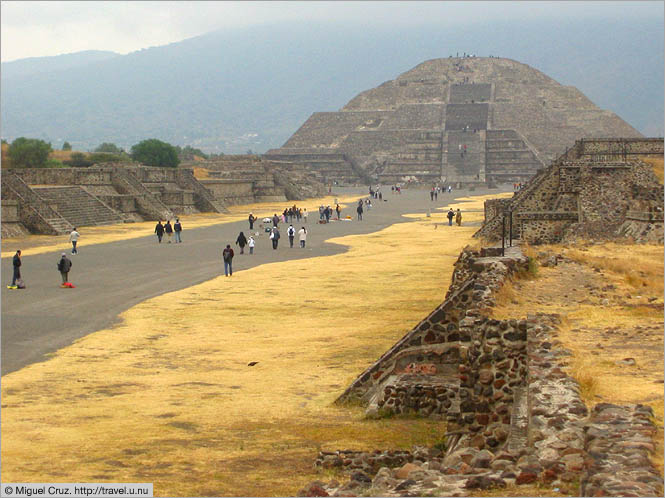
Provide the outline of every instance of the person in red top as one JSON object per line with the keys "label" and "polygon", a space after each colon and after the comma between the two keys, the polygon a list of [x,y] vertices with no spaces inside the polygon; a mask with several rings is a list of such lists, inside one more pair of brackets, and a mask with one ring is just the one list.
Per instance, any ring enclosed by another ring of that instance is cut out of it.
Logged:
{"label": "person in red top", "polygon": [[232,261],[234,254],[233,250],[228,243],[226,247],[223,251],[223,256],[225,276],[232,275]]}

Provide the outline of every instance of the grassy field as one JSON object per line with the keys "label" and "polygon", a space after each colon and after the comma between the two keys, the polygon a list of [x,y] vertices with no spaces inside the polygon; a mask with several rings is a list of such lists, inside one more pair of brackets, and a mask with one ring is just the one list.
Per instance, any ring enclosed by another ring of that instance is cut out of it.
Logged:
{"label": "grassy field", "polygon": [[[151,299],[123,313],[121,325],[89,335],[54,354],[49,361],[29,366],[2,378],[2,480],[6,482],[152,482],[157,496],[294,495],[303,484],[322,476],[311,467],[319,449],[409,448],[414,444],[436,444],[446,429],[437,421],[393,419],[366,420],[360,407],[332,405],[344,387],[442,300],[450,281],[452,264],[477,227],[443,227],[445,213],[436,211],[431,217],[412,215],[413,221],[396,225],[374,234],[343,237],[331,241],[351,248],[345,254],[265,265]],[[481,217],[482,198],[474,204],[462,203],[466,221]]]}

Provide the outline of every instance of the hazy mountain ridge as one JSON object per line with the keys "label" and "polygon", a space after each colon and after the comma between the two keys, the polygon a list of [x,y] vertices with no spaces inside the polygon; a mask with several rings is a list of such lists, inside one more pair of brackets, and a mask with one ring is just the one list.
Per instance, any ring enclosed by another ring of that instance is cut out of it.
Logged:
{"label": "hazy mountain ridge", "polygon": [[[648,126],[662,131],[663,101],[663,27],[660,20],[648,20],[628,28],[603,21],[580,20],[565,26],[533,25],[491,25],[443,30],[437,26],[394,30],[382,28],[317,24],[303,25],[286,24],[216,32],[164,46],[94,60],[39,74],[6,76],[6,67],[23,61],[2,64],[2,134],[10,140],[20,135],[47,139],[58,147],[65,139],[78,148],[87,149],[106,141],[127,147],[145,138],[154,137],[181,145],[190,144],[208,151],[243,152],[249,148],[259,152],[281,145],[313,112],[337,110],[359,93],[394,78],[425,60],[470,52],[508,57],[532,66],[565,85],[574,85],[600,107],[611,110],[649,136]],[[521,35],[509,40],[506,33]],[[557,43],[541,43],[549,37]]]}
{"label": "hazy mountain ridge", "polygon": [[6,79],[20,77],[25,77],[50,72],[67,70],[75,67],[106,60],[111,58],[121,56],[117,53],[108,51],[89,50],[85,51],[48,57],[36,57],[21,59],[15,61],[5,62],[1,63],[1,68],[2,80]]}

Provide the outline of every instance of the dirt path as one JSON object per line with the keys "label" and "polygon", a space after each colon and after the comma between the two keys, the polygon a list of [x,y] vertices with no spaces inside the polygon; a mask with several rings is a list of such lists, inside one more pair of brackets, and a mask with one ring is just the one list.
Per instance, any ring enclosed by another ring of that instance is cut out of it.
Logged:
{"label": "dirt path", "polygon": [[[86,233],[83,229],[79,255],[72,257],[73,263],[70,279],[78,288],[74,289],[61,289],[56,265],[62,249],[46,245],[39,239],[33,256],[27,249],[23,258],[22,275],[29,288],[19,291],[11,291],[2,286],[2,375],[43,359],[49,354],[92,332],[110,326],[121,312],[148,298],[203,282],[217,276],[222,272],[221,251],[226,243],[233,244],[240,230],[247,232],[246,213],[236,213],[243,221],[228,222],[190,229],[186,215],[182,219],[184,227],[182,244],[158,244],[155,235],[135,237],[136,231],[123,226],[112,237],[117,241],[92,245],[86,242]],[[331,237],[374,232],[392,224],[408,221],[402,214],[446,207],[453,200],[453,195],[440,195],[438,202],[431,203],[425,190],[404,190],[402,195],[393,195],[384,187],[386,201],[366,212],[363,221],[341,221],[323,225],[316,224],[317,216],[310,210],[306,250],[290,249],[284,228],[278,251],[271,250],[267,234],[259,232],[254,256],[238,255],[234,260],[235,272],[267,263],[336,254],[347,249],[324,241]],[[11,258],[2,258],[2,270],[6,280],[11,273]],[[339,196],[352,198],[360,193],[360,189],[340,189]],[[455,198],[467,196],[469,191],[454,192]],[[356,214],[350,205],[341,214]],[[493,190],[473,194],[499,194]],[[261,215],[261,206],[254,206],[255,213]],[[272,204],[262,209],[275,209]],[[110,228],[101,226],[101,233]]]}

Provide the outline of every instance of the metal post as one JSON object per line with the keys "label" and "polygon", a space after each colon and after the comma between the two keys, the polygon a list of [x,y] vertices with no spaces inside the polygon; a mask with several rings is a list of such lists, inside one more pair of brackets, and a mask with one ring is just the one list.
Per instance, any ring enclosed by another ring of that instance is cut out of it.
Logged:
{"label": "metal post", "polygon": [[512,247],[513,233],[513,212],[511,209],[509,212],[510,217],[509,222],[509,246]]}
{"label": "metal post", "polygon": [[506,222],[505,216],[505,212],[504,215],[502,218],[502,248],[501,255],[504,256],[505,256],[505,220]]}

